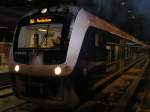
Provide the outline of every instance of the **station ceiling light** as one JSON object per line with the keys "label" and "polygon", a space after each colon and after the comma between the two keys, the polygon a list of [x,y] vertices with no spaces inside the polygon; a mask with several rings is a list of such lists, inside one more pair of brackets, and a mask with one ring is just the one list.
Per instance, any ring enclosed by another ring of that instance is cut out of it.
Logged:
{"label": "station ceiling light", "polygon": [[46,13],[48,9],[46,8],[45,8],[41,10],[41,13],[44,14]]}

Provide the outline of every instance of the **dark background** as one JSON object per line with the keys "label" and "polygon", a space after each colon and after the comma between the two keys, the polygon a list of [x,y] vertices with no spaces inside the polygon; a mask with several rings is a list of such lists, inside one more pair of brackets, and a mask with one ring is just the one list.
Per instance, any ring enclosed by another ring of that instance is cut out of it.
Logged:
{"label": "dark background", "polygon": [[41,8],[43,7],[50,6],[58,4],[70,4],[79,6],[85,8],[89,11],[108,21],[117,26],[121,29],[136,37],[141,40],[146,42],[150,41],[150,0],[1,0],[0,3],[0,41],[11,41],[13,37],[12,35],[14,31],[16,25],[19,19],[20,18],[26,13],[31,10],[39,7]]}

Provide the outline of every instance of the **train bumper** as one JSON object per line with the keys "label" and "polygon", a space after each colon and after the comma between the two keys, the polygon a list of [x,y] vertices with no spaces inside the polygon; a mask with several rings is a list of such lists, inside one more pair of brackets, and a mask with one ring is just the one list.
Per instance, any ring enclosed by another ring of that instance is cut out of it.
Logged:
{"label": "train bumper", "polygon": [[25,99],[30,101],[33,102],[34,102],[40,105],[41,106],[52,109],[72,109],[76,107],[79,103],[79,101],[78,97],[74,91],[75,90],[71,89],[67,91],[66,91],[62,100],[54,100],[42,99],[32,98],[28,98],[26,97]]}
{"label": "train bumper", "polygon": [[68,78],[56,77],[42,77],[28,76],[21,74],[13,74],[14,84],[15,95],[22,99],[28,100],[49,108],[55,109],[59,108],[60,109],[65,109],[72,108],[78,105],[79,103],[79,99],[74,89],[74,88]]}
{"label": "train bumper", "polygon": [[[25,64],[18,64],[17,63],[9,65],[9,69],[11,73],[24,74],[32,76],[51,76],[58,77],[65,76],[69,75],[72,71],[66,64],[52,65],[41,65]],[[58,67],[61,68],[61,72],[60,74],[56,74],[55,71],[56,67],[57,69]]]}

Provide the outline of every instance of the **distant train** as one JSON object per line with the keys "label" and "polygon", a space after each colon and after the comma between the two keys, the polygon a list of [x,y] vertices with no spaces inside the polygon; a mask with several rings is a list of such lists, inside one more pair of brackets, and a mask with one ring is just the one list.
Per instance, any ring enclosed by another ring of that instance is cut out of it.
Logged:
{"label": "distant train", "polygon": [[144,57],[146,49],[145,50],[146,45],[142,42],[138,40],[134,37],[122,31],[118,28],[111,24],[93,15],[85,10],[84,9],[72,6],[66,6],[61,5],[48,8],[40,9],[32,11],[23,17],[18,24],[14,35],[14,39],[11,50],[10,55],[10,59],[9,68],[12,75],[14,84],[13,86],[15,94],[20,98],[29,100],[53,107],[60,108],[71,108],[76,106],[82,101],[84,101],[91,97],[100,85],[100,80],[110,74],[118,74],[122,72],[131,66],[136,62]]}

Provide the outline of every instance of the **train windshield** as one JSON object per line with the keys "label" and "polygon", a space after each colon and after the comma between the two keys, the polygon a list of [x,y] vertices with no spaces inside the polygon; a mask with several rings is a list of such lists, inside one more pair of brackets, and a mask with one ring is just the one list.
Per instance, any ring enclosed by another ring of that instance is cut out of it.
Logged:
{"label": "train windshield", "polygon": [[42,24],[35,24],[26,26],[22,26],[20,30],[18,41],[18,48],[29,48],[38,49],[36,48],[41,49],[60,49],[60,46],[62,34],[63,24],[59,23],[49,24],[50,23],[46,23]]}
{"label": "train windshield", "polygon": [[62,63],[65,61],[67,53],[69,42],[70,40],[69,35],[71,30],[70,29],[70,24],[72,20],[72,15],[67,14],[61,15],[43,15],[35,14],[35,15],[24,17],[19,23],[16,30],[14,37],[13,49],[14,53],[14,58],[16,62],[29,63],[31,63],[32,58],[36,55],[37,56],[41,56],[41,62],[42,60],[44,64],[51,64]]}

